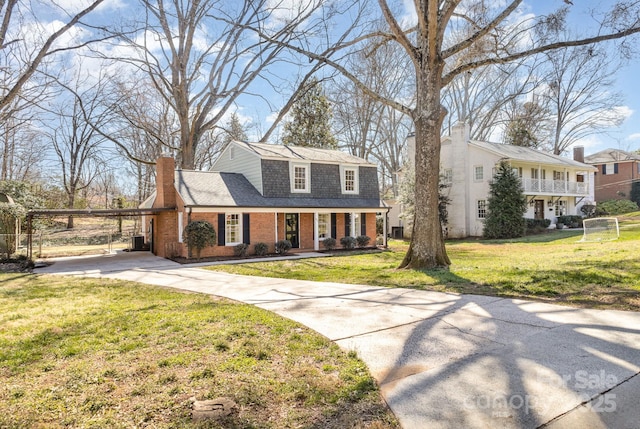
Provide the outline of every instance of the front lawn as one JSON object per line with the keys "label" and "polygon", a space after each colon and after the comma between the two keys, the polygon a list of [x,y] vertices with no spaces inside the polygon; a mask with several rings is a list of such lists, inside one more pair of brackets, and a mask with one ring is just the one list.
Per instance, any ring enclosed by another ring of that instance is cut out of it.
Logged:
{"label": "front lawn", "polygon": [[593,243],[578,242],[582,235],[581,231],[570,230],[556,231],[515,240],[478,240],[448,241],[447,250],[452,262],[450,270],[417,271],[397,269],[408,247],[408,242],[391,241],[388,250],[378,253],[364,253],[313,259],[209,267],[209,269],[239,274],[321,281],[351,283],[390,287],[397,287],[542,300],[585,307],[636,310],[640,308],[640,226],[636,220],[621,222],[621,238],[616,241]]}
{"label": "front lawn", "polygon": [[[17,274],[0,274],[0,428],[59,428],[63,427],[128,428],[138,427],[159,428],[343,428],[353,427],[396,428],[398,423],[382,402],[376,386],[365,365],[353,354],[346,354],[330,341],[302,326],[264,310],[205,295],[184,293],[130,282]],[[238,404],[238,412],[218,423],[193,423],[190,417],[191,397],[199,400],[226,397]]]}

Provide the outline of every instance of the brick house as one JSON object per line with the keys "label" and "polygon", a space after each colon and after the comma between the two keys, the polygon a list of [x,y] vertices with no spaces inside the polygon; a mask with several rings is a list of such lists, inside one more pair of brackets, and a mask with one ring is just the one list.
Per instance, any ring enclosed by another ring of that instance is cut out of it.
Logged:
{"label": "brick house", "polygon": [[600,202],[610,200],[625,199],[630,200],[632,193],[632,186],[640,181],[640,155],[617,149],[606,149],[585,157],[585,162],[592,165],[598,169],[595,178],[595,198],[596,202]]}
{"label": "brick house", "polygon": [[152,252],[163,257],[186,257],[189,253],[182,236],[184,228],[190,221],[207,220],[213,225],[217,233],[217,245],[202,250],[201,256],[231,256],[235,246],[241,243],[249,244],[249,254],[253,253],[255,243],[261,242],[267,244],[270,252],[274,252],[276,241],[284,239],[290,240],[294,251],[310,251],[322,249],[322,240],[327,237],[335,238],[339,247],[341,237],[366,235],[372,238],[371,245],[376,241],[376,214],[388,211],[380,199],[376,166],[363,159],[338,151],[267,144],[235,142],[229,144],[214,164],[211,171],[191,171],[176,169],[173,158],[164,156],[157,161],[156,190],[140,207],[145,208],[175,208],[175,211],[161,212],[145,218],[145,241],[149,242]]}

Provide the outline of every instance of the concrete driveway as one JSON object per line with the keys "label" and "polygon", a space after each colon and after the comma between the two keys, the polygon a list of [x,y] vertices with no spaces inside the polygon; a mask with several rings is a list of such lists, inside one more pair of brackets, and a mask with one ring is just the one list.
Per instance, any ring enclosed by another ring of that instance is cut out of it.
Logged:
{"label": "concrete driveway", "polygon": [[193,266],[183,266],[142,252],[57,260],[53,265],[35,272],[122,279],[221,296],[258,306],[299,322],[330,338],[346,350],[355,350],[366,363],[379,383],[383,396],[404,428],[597,428],[640,429],[640,312],[586,310],[527,301],[481,296],[451,294],[401,289],[240,276],[203,270]]}

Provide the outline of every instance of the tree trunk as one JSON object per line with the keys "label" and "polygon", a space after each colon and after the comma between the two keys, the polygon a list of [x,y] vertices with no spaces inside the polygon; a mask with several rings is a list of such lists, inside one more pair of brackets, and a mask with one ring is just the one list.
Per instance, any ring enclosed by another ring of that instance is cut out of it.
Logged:
{"label": "tree trunk", "polygon": [[439,218],[439,173],[440,167],[441,127],[446,111],[440,104],[441,72],[437,66],[429,70],[424,70],[418,74],[419,78],[417,88],[417,101],[413,116],[415,128],[415,203],[413,229],[410,247],[399,268],[417,269],[449,268],[450,261],[446,253],[442,231]]}
{"label": "tree trunk", "polygon": [[[69,193],[68,198],[68,206],[69,210],[74,208],[75,200],[75,189]],[[67,229],[73,229],[74,227],[74,220],[73,215],[69,215],[68,217],[67,224]]]}

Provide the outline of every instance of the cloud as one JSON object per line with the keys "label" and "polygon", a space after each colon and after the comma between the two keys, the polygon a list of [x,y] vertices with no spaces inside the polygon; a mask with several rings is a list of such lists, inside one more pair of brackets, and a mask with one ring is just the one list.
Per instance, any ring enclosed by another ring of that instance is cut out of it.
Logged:
{"label": "cloud", "polygon": [[633,133],[626,137],[626,140],[633,141],[640,140],[640,133]]}
{"label": "cloud", "polygon": [[[88,7],[95,1],[91,0],[57,0],[56,4],[64,11],[69,14],[76,14]],[[95,9],[101,12],[115,10],[124,8],[126,6],[123,0],[106,0]]]}

